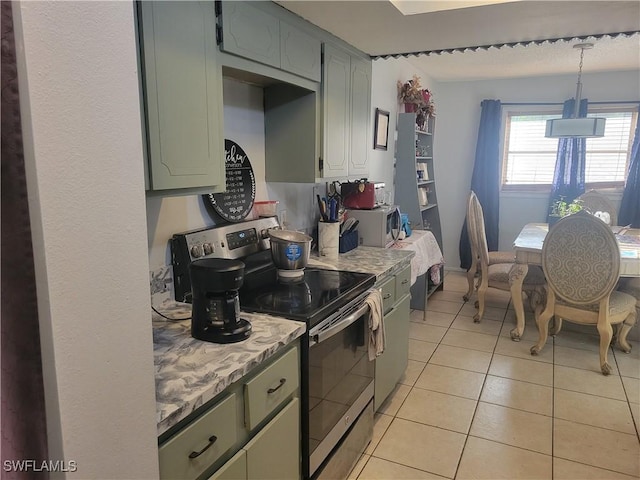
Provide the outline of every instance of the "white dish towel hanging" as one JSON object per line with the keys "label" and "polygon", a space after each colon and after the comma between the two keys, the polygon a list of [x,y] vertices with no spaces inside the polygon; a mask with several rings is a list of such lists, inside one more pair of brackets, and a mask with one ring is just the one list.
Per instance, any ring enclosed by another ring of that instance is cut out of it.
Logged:
{"label": "white dish towel hanging", "polygon": [[375,358],[383,353],[385,344],[385,334],[383,318],[383,305],[381,293],[379,289],[372,289],[365,300],[369,307],[368,322],[369,335],[368,348],[368,356],[370,361],[374,360]]}

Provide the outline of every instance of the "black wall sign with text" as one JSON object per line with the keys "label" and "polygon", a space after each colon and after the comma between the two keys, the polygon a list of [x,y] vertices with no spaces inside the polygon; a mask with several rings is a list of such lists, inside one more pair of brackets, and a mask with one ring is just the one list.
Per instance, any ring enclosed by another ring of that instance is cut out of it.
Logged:
{"label": "black wall sign with text", "polygon": [[232,222],[238,222],[244,220],[251,210],[254,202],[256,186],[254,173],[250,162],[244,150],[232,140],[225,139],[226,192],[205,195],[216,212],[225,220]]}

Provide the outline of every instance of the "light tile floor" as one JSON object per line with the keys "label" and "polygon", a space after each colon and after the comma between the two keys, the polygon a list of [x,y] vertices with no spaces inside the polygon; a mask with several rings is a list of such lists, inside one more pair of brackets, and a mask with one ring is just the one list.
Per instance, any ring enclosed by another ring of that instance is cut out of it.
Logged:
{"label": "light tile floor", "polygon": [[376,415],[373,440],[351,473],[350,479],[573,479],[640,479],[640,343],[631,342],[634,347],[630,355],[611,349],[608,358],[615,372],[606,378],[600,373],[597,329],[564,323],[562,332],[555,338],[550,338],[539,356],[533,358],[529,352],[538,335],[532,313],[527,311],[527,325],[522,341],[513,343],[508,334],[516,321],[508,292],[488,290],[489,307],[481,324],[473,324],[475,294],[466,304],[461,298],[467,289],[466,275],[450,271],[445,277],[445,289],[430,296],[426,323],[420,311],[411,312],[409,364],[401,381]]}

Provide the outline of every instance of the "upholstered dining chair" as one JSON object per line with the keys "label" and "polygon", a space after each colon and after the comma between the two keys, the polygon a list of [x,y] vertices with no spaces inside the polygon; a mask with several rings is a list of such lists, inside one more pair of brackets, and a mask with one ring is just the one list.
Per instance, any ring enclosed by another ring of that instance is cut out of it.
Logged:
{"label": "upholstered dining chair", "polygon": [[630,353],[631,347],[626,340],[626,336],[636,321],[635,298],[625,293],[613,290],[619,280],[620,258],[619,247],[614,234],[608,225],[583,210],[560,220],[551,228],[544,241],[542,252],[542,266],[547,282],[547,299],[545,309],[536,319],[539,332],[539,342],[530,349],[532,355],[537,355],[545,345],[548,335],[548,327],[551,317],[555,316],[556,322],[554,330],[558,334],[563,320],[575,323],[596,325],[600,338],[600,364],[602,373],[607,376],[611,371],[607,355],[613,335],[612,325],[622,324],[617,337],[617,343],[623,352]]}
{"label": "upholstered dining chair", "polygon": [[[479,202],[473,189],[469,195],[467,205],[467,212],[466,216],[472,259],[471,265],[467,273],[468,287],[468,291],[463,297],[463,301],[468,301],[471,297],[476,287],[475,282],[475,278],[479,268],[479,249],[475,238],[470,229],[470,219],[473,214],[472,208],[473,202]],[[489,265],[498,264],[513,264],[515,261],[515,255],[513,251],[488,251],[488,259]]]}
{"label": "upholstered dining chair", "polygon": [[[471,206],[469,231],[472,244],[477,245],[479,272],[478,299],[478,311],[474,317],[474,322],[479,323],[484,315],[485,305],[485,295],[489,287],[506,291],[510,291],[509,275],[514,263],[498,263],[490,264],[488,247],[486,237],[483,210],[476,196],[471,194],[470,199]],[[531,266],[523,282],[523,290],[528,296],[532,310],[536,309],[544,297],[544,289],[545,281],[544,276],[540,268]]]}
{"label": "upholstered dining chair", "polygon": [[[636,301],[636,319],[640,314],[640,277],[636,277],[632,278],[621,278],[618,286],[617,290],[628,294],[634,297]],[[618,332],[618,336],[621,334]]]}
{"label": "upholstered dining chair", "polygon": [[577,200],[580,200],[582,206],[588,213],[594,214],[597,212],[607,212],[610,218],[609,225],[617,225],[617,211],[613,205],[606,197],[596,190],[590,190],[577,197]]}

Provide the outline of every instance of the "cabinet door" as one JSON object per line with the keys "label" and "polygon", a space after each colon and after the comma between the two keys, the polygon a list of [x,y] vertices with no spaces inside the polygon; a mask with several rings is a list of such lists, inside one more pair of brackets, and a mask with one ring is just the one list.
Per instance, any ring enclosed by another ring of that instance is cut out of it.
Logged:
{"label": "cabinet door", "polygon": [[245,425],[248,430],[253,430],[294,392],[299,389],[299,378],[300,374],[298,349],[293,348],[254,377],[244,382],[244,399]]}
{"label": "cabinet door", "polygon": [[222,75],[221,68],[216,59],[215,18],[214,3],[210,2],[163,2],[141,2],[146,107],[150,165],[150,185],[153,190],[211,186],[213,191],[223,191],[225,187],[223,129],[222,118]]}
{"label": "cabinet door", "polygon": [[159,467],[161,479],[171,479],[180,478],[187,479],[196,478],[200,475],[225,454],[236,443],[238,436],[236,428],[237,420],[236,395],[231,393],[207,412],[159,447]]}
{"label": "cabinet door", "polygon": [[315,81],[320,82],[321,78],[321,45],[320,41],[296,28],[281,21],[280,28],[281,69],[285,70]]}
{"label": "cabinet door", "polygon": [[247,455],[247,479],[266,480],[272,479],[277,480],[300,479],[300,403],[297,398],[293,398],[290,403],[247,444],[245,448]]}
{"label": "cabinet door", "polygon": [[385,330],[385,346],[383,354],[376,358],[375,375],[374,404],[376,412],[385,400],[393,390],[405,371],[408,364],[408,342],[409,338],[410,296],[406,295],[384,318]]}
{"label": "cabinet door", "polygon": [[390,311],[395,302],[396,295],[395,288],[395,277],[391,276],[382,283],[379,287],[381,291],[383,304],[383,313],[385,314]]}
{"label": "cabinet door", "polygon": [[371,62],[354,57],[351,57],[351,152],[349,160],[349,175],[355,175],[368,176],[369,171],[368,160],[368,152],[371,147],[369,139],[371,130],[370,126],[371,80]]}
{"label": "cabinet door", "polygon": [[246,454],[245,450],[241,450],[229,460],[212,475],[208,480],[246,480],[247,476],[247,467]]}
{"label": "cabinet door", "polygon": [[222,40],[221,49],[227,52],[269,65],[280,68],[280,39],[279,20],[265,12],[245,2],[235,1],[223,1],[222,6]]}
{"label": "cabinet door", "polygon": [[324,44],[323,97],[323,160],[324,169],[322,173],[322,177],[336,177],[348,175],[348,164],[347,157],[350,152],[350,79],[351,75],[350,64],[350,55],[328,44]]}
{"label": "cabinet door", "polygon": [[395,287],[396,297],[400,298],[409,293],[411,285],[411,266],[408,266],[399,272],[395,276]]}

